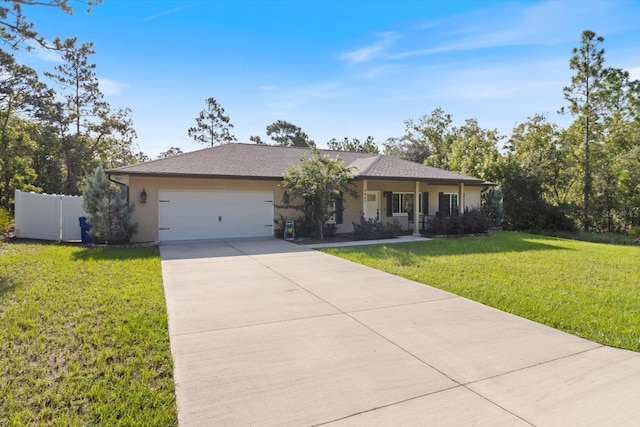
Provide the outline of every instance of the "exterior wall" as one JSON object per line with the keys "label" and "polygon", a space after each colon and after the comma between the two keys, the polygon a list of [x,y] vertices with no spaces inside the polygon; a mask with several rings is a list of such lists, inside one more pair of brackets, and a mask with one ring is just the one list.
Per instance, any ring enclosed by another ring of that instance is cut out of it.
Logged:
{"label": "exterior wall", "polygon": [[482,187],[465,187],[465,207],[468,209],[477,208],[481,206],[481,195]]}
{"label": "exterior wall", "polygon": [[[159,190],[183,189],[194,190],[258,190],[274,192],[274,205],[281,205],[284,192],[281,181],[275,181],[231,179],[184,178],[137,176],[129,176],[129,189],[130,201],[136,205],[132,220],[138,223],[138,230],[131,240],[135,242],[145,242],[158,240],[158,196]],[[380,181],[368,180],[367,185],[368,191],[380,191],[380,218],[384,223],[396,219],[406,231],[409,226],[409,220],[406,214],[398,216],[387,216],[387,201],[383,194],[387,192],[413,192],[415,188],[415,181]],[[353,231],[352,222],[358,222],[363,214],[363,181],[355,181],[354,186],[359,195],[357,200],[346,195],[344,203],[343,223],[337,225],[339,233],[347,233]],[[459,185],[433,185],[420,182],[420,192],[429,192],[429,215],[434,215],[438,208],[438,192],[459,193]],[[466,207],[480,206],[480,199],[481,187],[464,186],[464,202]],[[294,210],[287,210],[274,207],[274,219],[285,218],[297,218],[302,214]],[[147,194],[147,201],[144,205],[138,201],[143,188]]]}

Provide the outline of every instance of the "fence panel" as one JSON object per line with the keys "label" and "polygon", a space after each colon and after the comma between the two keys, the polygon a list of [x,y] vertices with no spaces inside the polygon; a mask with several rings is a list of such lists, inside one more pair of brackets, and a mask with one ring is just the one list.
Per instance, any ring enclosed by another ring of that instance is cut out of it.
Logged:
{"label": "fence panel", "polygon": [[82,207],[83,198],[79,196],[53,195],[45,194],[27,193],[15,190],[15,229],[16,237],[21,238],[61,241],[81,240],[81,233],[78,218],[87,215]]}

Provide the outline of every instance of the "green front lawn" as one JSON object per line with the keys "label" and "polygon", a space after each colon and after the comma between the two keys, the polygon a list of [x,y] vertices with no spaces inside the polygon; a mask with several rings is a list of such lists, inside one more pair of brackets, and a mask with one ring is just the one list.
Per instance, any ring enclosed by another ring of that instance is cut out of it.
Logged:
{"label": "green front lawn", "polygon": [[640,247],[608,245],[518,233],[498,232],[489,237],[437,239],[428,242],[322,249],[325,252],[445,290],[503,310],[606,345],[640,351]]}
{"label": "green front lawn", "polygon": [[70,245],[26,243],[0,243],[0,416],[0,425],[177,425],[177,417],[167,321],[158,248],[132,249],[89,249]]}

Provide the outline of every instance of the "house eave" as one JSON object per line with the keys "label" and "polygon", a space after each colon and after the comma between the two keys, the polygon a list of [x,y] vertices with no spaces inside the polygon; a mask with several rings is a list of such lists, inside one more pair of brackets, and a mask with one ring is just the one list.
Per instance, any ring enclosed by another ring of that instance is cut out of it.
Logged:
{"label": "house eave", "polygon": [[282,181],[283,177],[265,176],[235,175],[192,174],[159,172],[124,172],[116,170],[105,171],[109,175],[126,175],[140,177],[184,178],[209,179],[228,179],[251,180],[259,180]]}
{"label": "house eave", "polygon": [[449,185],[463,183],[470,186],[481,186],[488,185],[479,180],[471,179],[457,179],[453,178],[449,179],[437,178],[413,177],[391,177],[369,176],[364,176],[360,175],[352,179],[355,181],[367,180],[384,181],[396,181],[413,182],[417,181],[434,185]]}
{"label": "house eave", "polygon": [[[123,171],[116,169],[106,171],[107,174],[113,176],[125,176],[148,177],[211,179],[253,180],[281,181],[285,178],[281,176],[238,175],[212,174],[182,173],[158,172]],[[475,179],[437,178],[415,177],[396,177],[364,175],[358,175],[352,178],[352,181],[372,180],[381,181],[392,181],[413,182],[417,181],[433,185],[456,185],[462,183],[471,186],[479,186],[496,185],[492,183]]]}

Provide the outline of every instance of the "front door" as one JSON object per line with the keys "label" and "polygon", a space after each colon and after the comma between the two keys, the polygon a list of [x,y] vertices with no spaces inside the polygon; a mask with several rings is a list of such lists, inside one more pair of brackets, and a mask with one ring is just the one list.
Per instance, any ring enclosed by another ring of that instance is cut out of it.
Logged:
{"label": "front door", "polygon": [[380,218],[380,191],[367,191],[366,198],[367,196],[366,205],[366,211],[365,215],[366,219],[373,219],[379,222]]}

